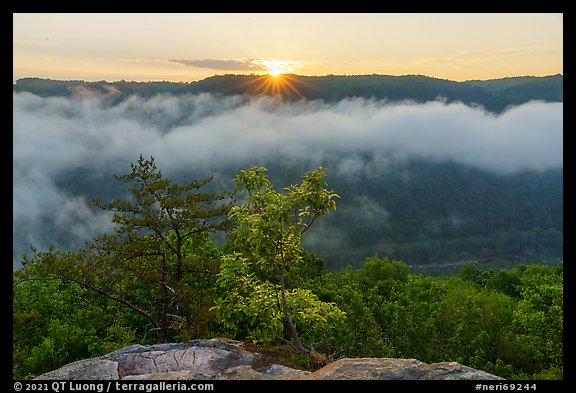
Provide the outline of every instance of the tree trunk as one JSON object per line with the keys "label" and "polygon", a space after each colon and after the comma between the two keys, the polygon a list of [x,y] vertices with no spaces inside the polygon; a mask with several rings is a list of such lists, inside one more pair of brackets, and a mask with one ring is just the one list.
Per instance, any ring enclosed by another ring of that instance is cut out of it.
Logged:
{"label": "tree trunk", "polygon": [[285,285],[284,281],[283,270],[278,270],[281,288],[281,302],[284,315],[285,323],[288,328],[289,332],[296,342],[297,349],[300,351],[304,351],[304,347],[300,339],[295,325],[289,315],[288,310],[287,302],[285,292]]}
{"label": "tree trunk", "polygon": [[161,283],[162,301],[162,306],[160,320],[159,339],[159,343],[165,343],[167,338],[168,320],[168,307],[169,299],[168,295],[167,276],[167,272],[168,268],[167,264],[166,243],[166,239],[164,236],[163,241],[162,266],[162,279]]}
{"label": "tree trunk", "polygon": [[177,238],[176,249],[175,249],[177,261],[176,274],[175,281],[178,285],[180,281],[182,276],[182,267],[183,259],[182,252],[183,240],[178,231],[176,231]]}

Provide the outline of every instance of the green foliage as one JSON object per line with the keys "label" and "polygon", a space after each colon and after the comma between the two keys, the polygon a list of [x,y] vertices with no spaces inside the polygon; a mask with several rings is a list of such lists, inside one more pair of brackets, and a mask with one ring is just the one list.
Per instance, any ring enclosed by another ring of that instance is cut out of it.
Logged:
{"label": "green foliage", "polygon": [[547,266],[541,265],[528,266],[521,275],[522,284],[520,291],[522,299],[514,311],[514,326],[516,333],[515,339],[526,348],[526,352],[524,368],[532,372],[548,369],[561,370],[563,363],[563,277],[561,273]]}
{"label": "green foliage", "polygon": [[[216,319],[220,324],[223,332],[239,339],[247,339],[258,344],[272,344],[282,335],[284,327],[283,322],[284,318],[282,310],[279,306],[279,298],[280,286],[267,281],[260,280],[251,269],[248,259],[243,257],[240,253],[222,255],[222,261],[217,281],[221,296],[215,302]],[[296,288],[286,292],[287,305],[295,323],[301,328],[302,336],[308,341],[320,340],[327,333],[335,329],[345,319],[345,315],[334,303],[322,302],[311,290]]]}
{"label": "green foliage", "polygon": [[360,285],[357,278],[358,273],[347,270],[333,276],[329,276],[325,283],[315,279],[313,286],[321,299],[334,301],[347,316],[346,323],[333,333],[326,341],[331,344],[325,348],[325,353],[332,357],[344,357],[348,356],[365,357],[393,357],[394,355],[385,332],[381,329]]}
{"label": "green foliage", "polygon": [[339,272],[314,276],[301,285],[311,289],[322,300],[335,302],[339,309],[346,313],[346,323],[334,330],[329,337],[330,347],[322,347],[323,351],[333,357],[385,357],[416,358],[425,362],[455,361],[511,379],[562,379],[563,332],[562,303],[562,268],[539,265],[519,265],[515,269],[498,271],[480,270],[472,265],[465,265],[455,277],[435,277],[411,274],[404,263],[387,258],[369,257],[359,270],[345,269]]}
{"label": "green foliage", "polygon": [[292,363],[298,368],[305,370],[309,370],[312,366],[311,358],[307,354],[301,353],[297,353],[299,354],[293,355],[286,360],[291,363]]}
{"label": "green foliage", "polygon": [[293,319],[299,330],[301,339],[313,349],[324,349],[330,345],[328,338],[332,336],[334,332],[343,327],[346,320],[346,313],[341,310],[335,302],[330,302],[322,301],[311,290],[296,288],[287,291],[286,295],[290,314],[294,316]]}
{"label": "green foliage", "polygon": [[[239,251],[270,279],[274,276],[279,285],[280,296],[276,300],[282,314],[284,326],[300,351],[305,348],[297,331],[291,303],[299,299],[301,306],[305,304],[305,311],[299,311],[298,318],[308,322],[314,319],[313,315],[319,311],[310,306],[311,297],[298,291],[290,293],[286,291],[285,274],[290,268],[299,264],[303,259],[304,253],[301,244],[301,237],[319,217],[331,210],[336,210],[335,198],[339,196],[326,188],[325,171],[323,167],[304,173],[301,183],[284,188],[284,193],[275,191],[265,173],[267,169],[263,167],[252,167],[247,170],[241,170],[235,178],[236,189],[248,194],[245,204],[233,206],[230,210],[229,217],[235,224],[232,240]],[[325,310],[333,314],[333,310]]]}
{"label": "green foliage", "polygon": [[276,340],[277,336],[281,335],[283,329],[281,311],[277,306],[277,288],[269,282],[260,280],[250,269],[247,258],[242,257],[239,253],[222,255],[222,260],[216,283],[221,296],[215,300],[215,305],[212,309],[216,312],[216,321],[221,324],[223,332],[239,339],[247,339],[255,343],[264,344],[269,344]]}
{"label": "green foliage", "polygon": [[308,230],[315,220],[330,210],[336,210],[336,204],[335,199],[338,195],[324,188],[327,184],[324,179],[325,173],[322,167],[306,173],[301,183],[297,185],[292,185],[284,189],[286,194],[275,191],[265,173],[268,169],[261,167],[253,167],[247,170],[242,170],[235,179],[237,189],[247,192],[248,196],[246,203],[232,207],[229,216],[235,222],[234,241],[254,258],[254,262],[263,270],[274,273],[279,266],[284,270],[298,263],[302,258],[301,235]]}
{"label": "green foliage", "polygon": [[134,343],[139,329],[122,310],[96,297],[78,284],[56,280],[38,280],[15,283],[13,287],[13,379],[27,379],[57,368],[76,360],[100,355]]}

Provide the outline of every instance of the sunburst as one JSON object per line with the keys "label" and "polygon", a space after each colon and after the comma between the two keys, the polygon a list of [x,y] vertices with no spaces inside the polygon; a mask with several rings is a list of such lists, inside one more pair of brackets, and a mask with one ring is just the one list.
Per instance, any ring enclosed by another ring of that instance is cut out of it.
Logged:
{"label": "sunburst", "polygon": [[252,95],[265,95],[279,98],[279,101],[304,99],[306,98],[300,90],[306,85],[308,90],[313,87],[304,82],[303,78],[292,73],[301,63],[289,60],[275,59],[262,59],[260,60],[253,60],[254,63],[258,63],[266,74],[262,75],[251,75],[248,80],[235,86],[234,90],[239,89]]}
{"label": "sunburst", "polygon": [[287,74],[279,74],[277,75],[271,74],[259,77],[255,82],[257,84],[254,93],[275,96],[281,99],[305,98],[296,85],[300,82],[295,76]]}
{"label": "sunburst", "polygon": [[296,75],[290,74],[279,74],[275,76],[271,74],[265,74],[267,75],[254,76],[250,77],[249,80],[236,86],[235,89],[240,89],[252,95],[265,95],[278,98],[282,101],[287,100],[293,100],[304,99],[306,98],[300,90],[299,87],[306,85],[301,78]]}

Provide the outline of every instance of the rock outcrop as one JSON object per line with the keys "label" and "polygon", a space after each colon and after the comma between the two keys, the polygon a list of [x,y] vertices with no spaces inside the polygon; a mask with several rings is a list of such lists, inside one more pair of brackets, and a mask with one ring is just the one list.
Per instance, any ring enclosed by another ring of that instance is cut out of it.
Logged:
{"label": "rock outcrop", "polygon": [[503,378],[453,362],[427,364],[414,359],[374,358],[348,358],[337,360],[314,372],[304,371],[277,364],[262,364],[262,354],[245,349],[242,342],[226,339],[217,338],[208,340],[196,340],[180,343],[161,344],[148,346],[136,345],[130,346],[97,358],[83,360],[68,364],[59,369],[40,375],[35,379],[68,380],[229,380],[287,379],[310,380],[467,380],[499,380]]}
{"label": "rock outcrop", "polygon": [[331,380],[348,380],[352,379],[367,380],[485,380],[504,379],[494,375],[468,367],[456,362],[446,362],[427,364],[415,359],[379,358],[344,358],[329,364],[317,371],[298,379]]}

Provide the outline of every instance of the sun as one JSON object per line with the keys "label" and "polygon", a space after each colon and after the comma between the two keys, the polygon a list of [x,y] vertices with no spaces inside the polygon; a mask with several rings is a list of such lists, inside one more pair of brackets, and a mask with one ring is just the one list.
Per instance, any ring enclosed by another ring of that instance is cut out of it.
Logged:
{"label": "sun", "polygon": [[300,89],[303,88],[310,88],[303,79],[294,73],[295,70],[301,68],[302,64],[297,61],[281,59],[255,59],[250,62],[257,64],[262,74],[252,77],[236,86],[238,88],[246,89],[253,95],[265,95],[279,98],[280,102],[287,100],[296,100],[305,98]]}
{"label": "sun", "polygon": [[278,77],[283,74],[288,74],[293,72],[296,68],[298,63],[294,61],[282,59],[264,59],[258,61],[263,67],[266,70],[267,74],[276,77]]}

